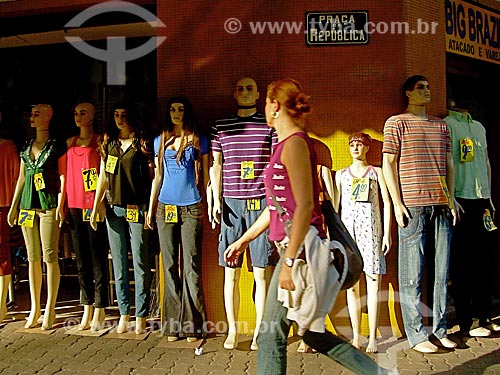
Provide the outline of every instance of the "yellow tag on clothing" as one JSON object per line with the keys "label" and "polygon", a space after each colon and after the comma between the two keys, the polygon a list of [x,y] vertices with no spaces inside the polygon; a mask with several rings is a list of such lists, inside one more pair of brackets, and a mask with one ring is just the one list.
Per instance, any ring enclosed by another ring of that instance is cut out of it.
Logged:
{"label": "yellow tag on clothing", "polygon": [[365,177],[361,178],[353,178],[351,192],[351,199],[352,201],[356,201],[367,202],[369,198],[369,179],[368,177]]}
{"label": "yellow tag on clothing", "polygon": [[35,215],[35,210],[27,210],[21,209],[19,213],[18,222],[19,225],[22,226],[29,228],[33,228]]}
{"label": "yellow tag on clothing", "polygon": [[135,222],[135,223],[139,221],[139,209],[137,205],[127,205],[126,212],[126,221],[131,222]]}
{"label": "yellow tag on clothing", "polygon": [[[92,209],[82,209],[82,220],[85,222],[89,222],[91,217],[92,211]],[[99,215],[99,213],[97,213],[97,222],[101,222]]]}
{"label": "yellow tag on clothing", "polygon": [[105,170],[106,172],[114,174],[115,173],[116,165],[118,161],[118,157],[110,155],[108,155],[106,162],[106,166]]}
{"label": "yellow tag on clothing", "polygon": [[449,209],[453,208],[453,204],[450,198],[450,194],[447,185],[446,178],[442,176],[440,176],[441,185],[444,192],[447,198],[448,204]]}
{"label": "yellow tag on clothing", "polygon": [[254,162],[252,161],[243,161],[245,162],[241,162],[241,179],[254,179]]}
{"label": "yellow tag on clothing", "polygon": [[97,186],[98,177],[97,170],[96,168],[89,168],[91,169],[82,170],[82,176],[84,187],[85,192],[93,191],[96,190]]}
{"label": "yellow tag on clothing", "polygon": [[486,230],[491,231],[496,230],[497,228],[494,223],[489,209],[485,209],[485,211],[483,215],[483,219],[484,225]]}
{"label": "yellow tag on clothing", "polygon": [[45,185],[42,173],[36,173],[34,176],[34,183],[36,191],[37,191],[41,190],[45,188]]}
{"label": "yellow tag on clothing", "polygon": [[176,223],[178,222],[177,207],[178,206],[172,205],[165,205],[165,222],[168,223]]}
{"label": "yellow tag on clothing", "polygon": [[247,200],[247,209],[250,211],[259,211],[261,208],[261,200],[259,199],[251,199]]}
{"label": "yellow tag on clothing", "polygon": [[465,138],[460,140],[460,161],[465,162],[470,162],[474,160],[474,144],[471,138]]}

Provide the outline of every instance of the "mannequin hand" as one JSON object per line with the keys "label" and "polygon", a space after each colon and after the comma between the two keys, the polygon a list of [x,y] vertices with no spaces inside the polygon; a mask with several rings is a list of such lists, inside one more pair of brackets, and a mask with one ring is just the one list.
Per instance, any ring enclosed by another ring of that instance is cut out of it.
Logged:
{"label": "mannequin hand", "polygon": [[491,198],[489,199],[490,201],[490,205],[492,210],[491,215],[494,220],[495,216],[495,207]]}
{"label": "mannequin hand", "polygon": [[279,287],[283,288],[284,289],[292,291],[295,290],[295,286],[292,279],[292,268],[289,267],[283,264],[279,275]]}
{"label": "mannequin hand", "polygon": [[455,198],[454,200],[454,204],[457,216],[457,219],[460,220],[460,215],[465,212],[463,208],[458,201],[457,202]]}
{"label": "mannequin hand", "polygon": [[65,218],[64,208],[58,206],[56,210],[55,220],[59,221],[59,228],[61,228]]}
{"label": "mannequin hand", "polygon": [[385,257],[389,252],[391,247],[391,245],[392,243],[390,235],[386,236],[384,236],[382,242],[382,250]]}
{"label": "mannequin hand", "polygon": [[8,213],[8,215],[7,220],[10,227],[13,227],[17,222],[17,218],[18,220],[19,213],[17,208],[11,207]]}
{"label": "mannequin hand", "polygon": [[146,224],[148,229],[153,230],[154,228],[154,223],[152,211],[151,209],[146,212],[146,214],[145,218]]}
{"label": "mannequin hand", "polygon": [[398,225],[403,228],[407,226],[408,222],[408,221],[411,217],[406,207],[402,204],[398,205],[394,205],[394,212]]}
{"label": "mannequin hand", "polygon": [[214,229],[216,225],[216,224],[220,224],[221,206],[221,202],[219,199],[215,199],[214,197],[214,202],[212,210],[212,222],[211,220],[212,225],[212,229]]}
{"label": "mannequin hand", "polygon": [[240,238],[239,240],[228,246],[224,253],[224,258],[226,262],[227,263],[232,267],[233,267],[237,266],[239,257],[241,256],[248,246],[248,242],[244,241]]}
{"label": "mannequin hand", "polygon": [[93,209],[90,218],[90,224],[94,231],[98,230],[97,229],[97,216],[99,216],[95,213],[99,210]]}
{"label": "mannequin hand", "polygon": [[97,209],[98,215],[100,221],[104,222],[104,220],[106,216],[106,207],[105,203],[101,202],[98,207]]}
{"label": "mannequin hand", "polygon": [[213,220],[212,214],[213,204],[213,194],[211,182],[209,181],[206,188],[207,209],[209,223],[210,222],[211,224]]}

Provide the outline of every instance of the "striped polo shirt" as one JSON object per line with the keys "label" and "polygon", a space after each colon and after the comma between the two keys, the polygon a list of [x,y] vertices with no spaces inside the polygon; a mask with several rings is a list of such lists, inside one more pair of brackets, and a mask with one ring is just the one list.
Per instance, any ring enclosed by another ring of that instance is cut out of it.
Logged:
{"label": "striped polo shirt", "polygon": [[405,113],[388,118],[384,127],[384,140],[382,152],[396,155],[399,159],[398,164],[398,170],[403,202],[407,207],[413,207],[433,205],[447,205],[448,201],[442,182],[446,179],[447,169],[446,161],[448,152],[451,152],[451,139],[445,122],[440,118],[429,116],[423,119],[411,113]]}
{"label": "striped polo shirt", "polygon": [[216,121],[212,129],[212,151],[222,153],[222,159],[223,197],[227,198],[246,199],[261,198],[265,196],[265,190],[263,180],[264,169],[269,162],[275,131],[267,125],[265,117],[257,112],[253,115],[248,117],[233,117]]}

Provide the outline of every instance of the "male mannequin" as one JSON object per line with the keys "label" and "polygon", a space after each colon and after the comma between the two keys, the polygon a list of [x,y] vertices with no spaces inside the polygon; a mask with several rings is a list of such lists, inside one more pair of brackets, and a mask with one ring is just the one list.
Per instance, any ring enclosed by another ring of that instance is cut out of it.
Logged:
{"label": "male mannequin", "polygon": [[[43,250],[43,258],[47,268],[47,301],[41,330],[51,329],[55,319],[55,307],[60,279],[60,271],[58,261],[58,243],[60,227],[64,219],[65,178],[64,174],[65,166],[60,158],[64,150],[56,144],[55,140],[49,137],[49,126],[53,113],[52,107],[47,104],[38,104],[32,108],[30,120],[31,126],[36,129],[36,138],[21,151],[20,175],[17,182],[13,200],[8,216],[9,225],[13,226],[17,221],[20,209],[35,211],[33,226],[22,226],[24,238],[28,248],[29,278],[31,301],[31,310],[24,328],[34,328],[41,314],[40,296],[42,283],[41,253]],[[44,184],[39,183],[41,177]]]}
{"label": "male mannequin", "polygon": [[74,113],[75,124],[79,129],[79,135],[69,138],[66,143],[68,149],[67,154],[67,192],[70,227],[73,239],[73,245],[76,255],[80,285],[80,299],[84,306],[84,312],[80,325],[80,330],[91,328],[95,332],[102,327],[105,317],[105,312],[104,308],[108,306],[108,290],[106,232],[105,223],[99,223],[97,231],[93,231],[84,213],[92,208],[95,194],[95,186],[92,182],[92,177],[97,178],[100,162],[100,157],[97,149],[97,145],[100,139],[93,131],[93,121],[95,113],[95,107],[89,103],[82,103],[76,106]]}
{"label": "male mannequin", "polygon": [[[454,100],[449,100],[448,104],[450,109],[448,116],[444,119],[450,132],[452,141],[452,151],[456,170],[455,193],[460,219],[453,231],[450,261],[450,269],[456,314],[461,333],[475,337],[483,337],[491,335],[491,330],[499,331],[500,327],[490,321],[491,308],[492,284],[491,276],[494,272],[491,268],[494,257],[493,253],[495,245],[496,227],[491,223],[495,210],[491,197],[491,168],[487,150],[486,131],[480,122],[474,121],[467,110],[457,108]],[[477,239],[481,238],[481,245],[477,246]],[[474,248],[474,257],[469,253]],[[473,318],[479,319],[474,323]]]}
{"label": "male mannequin", "polygon": [[435,270],[432,333],[444,347],[455,348],[457,344],[448,339],[446,333],[446,305],[449,252],[451,237],[451,224],[450,207],[454,225],[456,220],[454,193],[455,175],[449,133],[443,120],[427,115],[426,106],[430,101],[430,90],[428,81],[424,76],[416,75],[408,78],[403,86],[403,92],[408,104],[406,113],[390,117],[386,122],[384,128],[383,163],[383,172],[394,206],[395,217],[399,227],[399,238],[398,271],[402,313],[406,332],[410,345],[414,350],[425,353],[432,353],[438,350],[437,346],[430,342],[424,324],[420,304],[424,258],[424,254],[429,241],[435,237]]}
{"label": "male mannequin", "polygon": [[[227,119],[217,121],[213,128],[213,138],[212,142],[213,162],[210,172],[213,200],[209,199],[209,218],[213,225],[221,221],[221,241],[219,245],[219,265],[225,266],[224,291],[224,300],[228,324],[228,336],[224,344],[225,349],[235,349],[238,344],[237,323],[240,297],[239,284],[241,269],[241,257],[239,266],[232,268],[225,262],[223,254],[227,247],[243,234],[253,223],[265,207],[265,192],[262,173],[269,160],[274,131],[268,127],[264,117],[256,112],[256,102],[259,97],[256,83],[252,78],[244,77],[237,82],[234,97],[238,103],[237,116]],[[256,326],[250,350],[258,350],[256,340],[264,308],[269,275],[268,269],[273,246],[267,241],[267,234],[263,233],[250,247],[256,291],[254,299],[256,308]],[[218,219],[222,213],[222,220]]]}

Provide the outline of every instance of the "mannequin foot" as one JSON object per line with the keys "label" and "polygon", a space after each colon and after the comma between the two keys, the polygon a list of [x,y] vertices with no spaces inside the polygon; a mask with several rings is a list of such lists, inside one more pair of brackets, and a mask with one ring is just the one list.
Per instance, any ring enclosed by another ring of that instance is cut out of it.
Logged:
{"label": "mannequin foot", "polygon": [[375,338],[373,339],[370,337],[368,345],[366,349],[366,352],[369,353],[377,353],[378,351],[377,345],[377,341]]}
{"label": "mannequin foot", "polygon": [[103,329],[104,325],[105,315],[105,309],[103,308],[95,308],[91,325],[91,331],[98,331],[102,329]]}
{"label": "mannequin foot", "polygon": [[302,340],[301,339],[299,346],[297,350],[298,353],[309,353],[307,352],[315,353],[318,351],[312,348],[308,345]]}
{"label": "mannequin foot", "polygon": [[238,336],[236,331],[230,331],[229,330],[228,335],[224,343],[224,348],[227,349],[235,349],[238,345]]}
{"label": "mannequin foot", "polygon": [[257,351],[259,348],[257,343],[256,340],[252,340],[252,342],[250,348],[251,351]]}
{"label": "mannequin foot", "polygon": [[192,343],[198,340],[198,338],[196,337],[187,337],[187,341],[188,343]]}
{"label": "mannequin foot", "polygon": [[174,342],[178,340],[179,338],[176,336],[167,336],[167,341],[170,342]]}
{"label": "mannequin foot", "polygon": [[120,319],[116,330],[118,334],[126,333],[128,330],[128,324],[130,316],[130,315],[126,314],[128,315],[120,315]]}
{"label": "mannequin foot", "polygon": [[495,323],[491,322],[490,326],[489,324],[488,327],[489,329],[496,332],[500,331],[500,325],[499,325]]}
{"label": "mannequin foot", "polygon": [[79,326],[79,330],[85,330],[90,328],[91,321],[91,317],[93,313],[93,306],[89,305],[84,305],[84,312]]}
{"label": "mannequin foot", "polygon": [[27,319],[27,323],[25,324],[25,328],[28,329],[36,327],[38,323],[37,322],[41,315],[41,311],[39,310],[34,310],[36,311],[31,311]]}
{"label": "mannequin foot", "polygon": [[430,342],[431,341],[425,341],[416,345],[411,349],[413,349],[419,352],[424,353],[434,353],[438,351],[438,347]]}
{"label": "mannequin foot", "polygon": [[7,314],[7,310],[8,311],[6,306],[5,305],[0,308],[0,322],[2,322]]}
{"label": "mannequin foot", "polygon": [[136,321],[135,332],[137,334],[142,334],[144,333],[146,329],[146,324],[147,322],[146,318],[142,317],[136,317]]}
{"label": "mannequin foot", "polygon": [[351,342],[351,345],[358,349],[360,349],[359,339],[359,335],[354,335],[354,336]]}
{"label": "mannequin foot", "polygon": [[47,312],[47,308],[44,314],[41,330],[48,330],[52,329],[52,327],[55,321],[55,310],[52,309],[48,311]]}
{"label": "mannequin foot", "polygon": [[472,337],[487,337],[491,335],[491,331],[488,329],[483,327],[479,327],[469,331],[469,335]]}
{"label": "mannequin foot", "polygon": [[445,348],[452,349],[457,347],[457,343],[451,340],[446,337],[439,339],[440,342]]}

